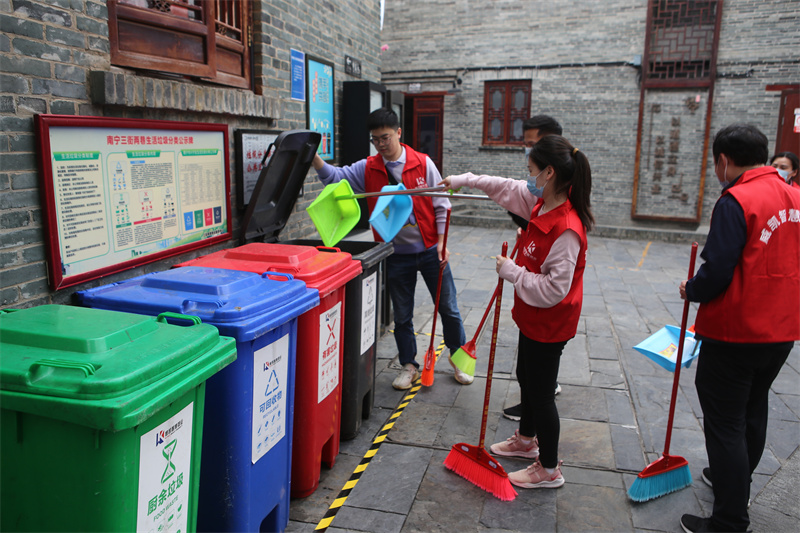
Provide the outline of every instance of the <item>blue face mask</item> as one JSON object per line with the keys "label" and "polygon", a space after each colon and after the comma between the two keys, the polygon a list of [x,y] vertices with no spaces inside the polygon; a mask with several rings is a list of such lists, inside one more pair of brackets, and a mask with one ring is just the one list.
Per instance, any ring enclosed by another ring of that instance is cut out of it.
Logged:
{"label": "blue face mask", "polygon": [[539,198],[543,198],[543,191],[547,183],[546,183],[541,187],[536,187],[536,181],[538,177],[543,171],[543,170],[534,177],[527,180],[527,188],[535,197]]}

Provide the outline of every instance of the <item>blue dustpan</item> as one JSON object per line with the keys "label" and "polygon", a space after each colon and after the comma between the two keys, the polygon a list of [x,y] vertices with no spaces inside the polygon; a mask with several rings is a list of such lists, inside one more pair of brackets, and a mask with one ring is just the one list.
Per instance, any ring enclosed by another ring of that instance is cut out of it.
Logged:
{"label": "blue dustpan", "polygon": [[[399,195],[383,196],[379,197],[369,219],[370,224],[386,242],[391,241],[404,226],[412,212],[412,199],[410,195],[401,194]],[[384,192],[407,190],[403,184],[384,186],[380,191]]]}
{"label": "blue dustpan", "polygon": [[[681,329],[675,326],[667,325],[634,347],[638,351],[669,371],[674,372],[677,357],[678,341]],[[701,341],[696,341],[693,332],[686,331],[681,366],[688,369],[698,354]]]}

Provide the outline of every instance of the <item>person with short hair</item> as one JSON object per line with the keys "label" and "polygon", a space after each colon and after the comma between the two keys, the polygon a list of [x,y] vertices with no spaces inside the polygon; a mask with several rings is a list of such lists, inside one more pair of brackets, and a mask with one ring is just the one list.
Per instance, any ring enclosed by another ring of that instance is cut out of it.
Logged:
{"label": "person with short hair", "polygon": [[765,446],[769,408],[769,390],[800,334],[800,191],[786,185],[774,167],[764,165],[769,155],[767,137],[753,125],[735,124],[719,130],[713,141],[714,170],[723,190],[713,209],[708,237],[701,256],[705,261],[694,276],[678,286],[681,298],[700,303],[695,322],[696,337],[702,340],[696,371],[695,385],[703,415],[703,426],[709,465],[701,475],[713,488],[714,499],[712,515],[704,518],[685,513],[679,521],[687,533],[706,531],[746,531],[750,523],[748,512],[751,478],[761,458]]}
{"label": "person with short hair", "polygon": [[[434,302],[441,264],[443,268],[439,309],[445,344],[453,354],[467,341],[457,302],[457,291],[448,261],[450,253],[443,245],[447,211],[450,207],[449,199],[441,197],[416,196],[412,197],[413,213],[392,241],[394,252],[386,258],[387,285],[394,311],[394,335],[402,368],[392,384],[395,389],[407,391],[420,376],[419,365],[416,360],[417,347],[413,318],[415,306],[414,297],[418,271],[422,276]],[[316,154],[312,163],[324,185],[347,180],[355,193],[379,192],[385,185],[403,183],[407,189],[434,187],[442,179],[439,171],[429,157],[400,142],[401,130],[397,114],[389,108],[380,108],[369,114],[367,124],[371,141],[378,153],[348,166],[338,167],[327,164]],[[462,384],[470,384],[474,378],[455,367],[455,379]],[[377,198],[372,197],[366,199],[370,210],[374,209]],[[383,241],[379,234],[373,230],[375,240]]]}
{"label": "person with short hair", "polygon": [[560,423],[555,401],[555,391],[561,355],[566,344],[576,334],[583,300],[583,274],[586,262],[587,234],[595,222],[590,208],[591,170],[586,156],[560,135],[547,135],[533,146],[528,158],[529,180],[525,181],[469,173],[445,178],[441,183],[452,189],[468,186],[483,190],[498,204],[519,215],[527,214],[529,222],[519,238],[518,254],[515,261],[503,256],[497,256],[496,268],[500,277],[514,285],[514,304],[512,316],[519,330],[518,357],[516,375],[520,385],[522,412],[518,430],[504,442],[493,444],[489,449],[496,455],[534,459],[532,466],[508,474],[510,482],[521,488],[557,488],[564,484],[558,452]]}

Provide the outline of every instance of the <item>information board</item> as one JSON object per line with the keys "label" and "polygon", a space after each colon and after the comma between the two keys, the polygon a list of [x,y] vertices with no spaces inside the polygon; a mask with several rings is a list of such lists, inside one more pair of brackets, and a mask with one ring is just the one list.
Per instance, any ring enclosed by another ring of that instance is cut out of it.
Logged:
{"label": "information board", "polygon": [[307,100],[306,104],[307,116],[307,129],[321,133],[321,140],[317,152],[324,161],[331,161],[334,157],[334,74],[334,68],[333,63],[306,55],[306,68]]}
{"label": "information board", "polygon": [[50,287],[59,289],[229,239],[231,234],[228,125],[216,124],[74,116],[36,115],[44,213],[49,253]]}
{"label": "information board", "polygon": [[268,150],[279,135],[279,131],[238,130],[234,133],[237,162],[237,188],[239,192],[238,196],[237,207],[243,209],[249,204],[253,191],[258,180],[262,169],[267,167],[271,156]]}

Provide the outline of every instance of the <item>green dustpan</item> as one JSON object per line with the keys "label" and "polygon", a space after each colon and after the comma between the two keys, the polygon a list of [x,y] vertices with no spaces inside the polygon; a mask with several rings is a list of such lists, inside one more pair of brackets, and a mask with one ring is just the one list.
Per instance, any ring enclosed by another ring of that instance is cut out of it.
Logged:
{"label": "green dustpan", "polygon": [[316,199],[308,206],[307,211],[319,234],[325,246],[332,247],[348,234],[356,225],[360,219],[361,211],[359,204],[353,196],[353,191],[348,181],[344,180],[337,183],[327,185]]}

